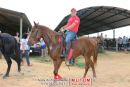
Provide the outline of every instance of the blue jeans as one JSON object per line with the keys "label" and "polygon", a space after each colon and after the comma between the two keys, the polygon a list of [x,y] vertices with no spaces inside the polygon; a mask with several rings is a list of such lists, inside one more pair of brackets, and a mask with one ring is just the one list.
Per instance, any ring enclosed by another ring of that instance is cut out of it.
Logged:
{"label": "blue jeans", "polygon": [[66,53],[65,53],[67,57],[71,44],[71,41],[75,39],[76,37],[76,33],[75,32],[67,31],[66,34],[66,40],[65,38],[66,46]]}
{"label": "blue jeans", "polygon": [[21,58],[22,60],[23,56],[25,56],[27,64],[27,65],[31,65],[30,64],[29,56],[30,50],[25,50],[25,53],[23,54],[21,49]]}

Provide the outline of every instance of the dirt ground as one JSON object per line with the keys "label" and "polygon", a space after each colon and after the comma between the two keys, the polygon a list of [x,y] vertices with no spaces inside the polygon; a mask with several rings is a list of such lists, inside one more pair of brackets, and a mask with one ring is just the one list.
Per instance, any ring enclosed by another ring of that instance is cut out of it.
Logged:
{"label": "dirt ground", "polygon": [[[104,54],[99,54],[98,61],[96,68],[97,77],[95,81],[92,80],[92,84],[90,87],[126,87],[130,87],[130,53],[126,54],[122,52],[118,53],[112,52],[107,52]],[[0,87],[54,87],[53,85],[42,84],[47,80],[53,79],[53,65],[50,63],[41,63],[33,59],[31,59],[33,66],[31,67],[26,66],[26,64],[21,67],[22,69],[21,73],[18,73],[17,70],[16,64],[17,63],[13,62],[10,74],[10,77],[6,79],[3,79],[2,77],[6,70],[7,65],[4,59],[0,59]],[[60,75],[62,75],[64,79],[65,78],[80,78],[82,77],[84,72],[84,68],[80,68],[75,66],[71,66],[69,71],[65,64],[63,63],[59,71]],[[90,68],[89,71],[87,75],[88,77],[92,78],[92,72]],[[55,85],[55,87],[71,87],[65,84],[63,85]],[[75,86],[72,87],[81,87],[80,85],[79,85]],[[88,85],[84,87],[89,87],[89,86]]]}

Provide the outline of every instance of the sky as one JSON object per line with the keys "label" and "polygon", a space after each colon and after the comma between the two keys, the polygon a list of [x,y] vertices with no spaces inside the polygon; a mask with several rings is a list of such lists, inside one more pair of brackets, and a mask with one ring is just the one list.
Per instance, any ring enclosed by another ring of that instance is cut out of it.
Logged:
{"label": "sky", "polygon": [[[130,1],[130,0],[0,0],[0,7],[4,8],[21,12],[25,13],[29,19],[32,25],[33,25],[33,21],[39,22],[42,26],[43,25],[47,26],[54,30],[61,21],[66,15],[70,14],[70,9],[74,7],[75,8],[78,10],[89,7],[96,6],[111,6],[118,7],[130,10],[130,5],[129,7]],[[116,29],[116,37],[123,36],[125,35],[126,36],[130,37],[130,30],[129,32],[130,26],[127,27],[125,27],[118,29]],[[112,33],[114,32],[111,30],[109,31],[105,31],[103,35],[107,35],[107,37],[113,37]],[[92,35],[96,35],[98,34],[94,34]]]}

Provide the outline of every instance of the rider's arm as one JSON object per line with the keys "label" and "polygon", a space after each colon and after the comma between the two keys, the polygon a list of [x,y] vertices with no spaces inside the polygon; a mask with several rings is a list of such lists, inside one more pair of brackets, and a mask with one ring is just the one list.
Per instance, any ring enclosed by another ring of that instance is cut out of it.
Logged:
{"label": "rider's arm", "polygon": [[60,31],[69,30],[70,30],[77,24],[75,22],[70,25],[71,26],[66,25],[62,27],[61,27]]}
{"label": "rider's arm", "polygon": [[64,29],[71,30],[76,24],[76,22],[73,23],[69,26],[65,26]]}
{"label": "rider's arm", "polygon": [[79,23],[78,19],[75,18],[72,24],[68,26],[67,25],[65,26],[64,27],[65,30],[70,30],[75,27],[76,24]]}

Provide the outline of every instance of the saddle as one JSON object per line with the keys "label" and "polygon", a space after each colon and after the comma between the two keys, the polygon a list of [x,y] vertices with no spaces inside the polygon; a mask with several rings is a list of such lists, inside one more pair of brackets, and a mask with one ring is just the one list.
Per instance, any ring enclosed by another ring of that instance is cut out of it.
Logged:
{"label": "saddle", "polygon": [[[66,36],[65,33],[61,32],[59,32],[57,36],[58,36],[58,43],[60,43],[65,49],[66,45],[66,41],[65,43]],[[71,42],[71,47],[69,48],[72,48],[72,43],[76,41],[77,39],[77,35]]]}
{"label": "saddle", "polygon": [[[60,43],[62,47],[62,54],[65,54],[66,50],[65,47],[66,49],[66,44],[65,40],[66,36],[65,33],[59,32],[58,36],[59,34],[58,43]],[[77,35],[71,42],[69,51],[67,57],[67,59],[71,59],[73,52],[73,50],[72,43],[76,41],[77,39]],[[61,56],[61,58],[65,58],[63,57]]]}

